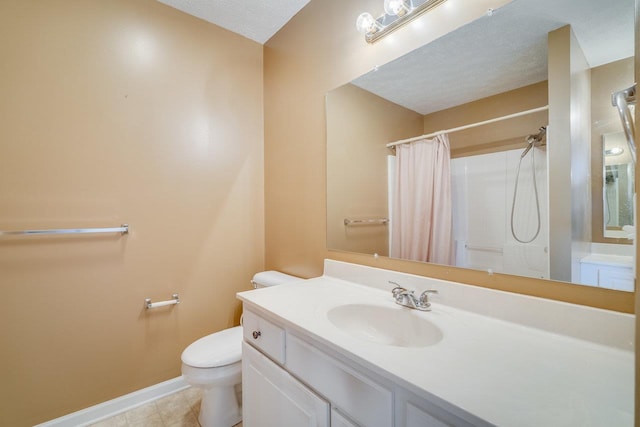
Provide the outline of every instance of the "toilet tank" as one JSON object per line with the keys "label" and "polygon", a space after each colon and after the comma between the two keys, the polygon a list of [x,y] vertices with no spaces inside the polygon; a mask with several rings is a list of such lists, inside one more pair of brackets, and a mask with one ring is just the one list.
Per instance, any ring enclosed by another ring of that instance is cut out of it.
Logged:
{"label": "toilet tank", "polygon": [[276,271],[270,270],[272,271],[265,271],[256,273],[251,281],[251,282],[255,289],[279,285],[297,280],[301,280],[299,277],[293,276],[283,273]]}

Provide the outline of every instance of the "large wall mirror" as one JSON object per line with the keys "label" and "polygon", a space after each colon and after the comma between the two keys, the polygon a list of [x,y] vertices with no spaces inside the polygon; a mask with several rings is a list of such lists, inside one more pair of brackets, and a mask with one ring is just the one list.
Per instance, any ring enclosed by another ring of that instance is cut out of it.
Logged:
{"label": "large wall mirror", "polygon": [[[634,0],[515,0],[481,18],[327,93],[327,122],[327,249],[378,255],[628,291],[634,290],[632,235],[636,235],[632,199],[635,166],[624,153],[628,151],[619,116],[611,103],[611,93],[634,84]],[[420,164],[423,172],[408,171],[406,164]],[[409,146],[422,144],[426,147],[409,154]]]}

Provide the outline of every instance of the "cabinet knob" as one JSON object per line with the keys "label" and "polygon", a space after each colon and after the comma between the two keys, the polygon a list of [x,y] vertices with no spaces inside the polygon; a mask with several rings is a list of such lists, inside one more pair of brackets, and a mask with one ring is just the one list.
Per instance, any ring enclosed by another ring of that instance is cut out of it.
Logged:
{"label": "cabinet knob", "polygon": [[259,331],[254,331],[253,330],[252,335],[254,339],[258,339],[261,335],[261,332]]}

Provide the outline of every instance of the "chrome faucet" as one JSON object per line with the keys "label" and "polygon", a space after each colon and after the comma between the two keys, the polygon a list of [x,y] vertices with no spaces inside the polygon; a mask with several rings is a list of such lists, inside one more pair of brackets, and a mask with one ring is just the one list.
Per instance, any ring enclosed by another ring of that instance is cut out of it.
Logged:
{"label": "chrome faucet", "polygon": [[429,294],[437,293],[439,291],[431,289],[424,291],[417,299],[414,294],[414,290],[410,291],[395,282],[389,281],[389,283],[395,285],[392,291],[392,294],[397,304],[413,309],[416,309],[422,311],[430,311],[431,304],[429,301]]}

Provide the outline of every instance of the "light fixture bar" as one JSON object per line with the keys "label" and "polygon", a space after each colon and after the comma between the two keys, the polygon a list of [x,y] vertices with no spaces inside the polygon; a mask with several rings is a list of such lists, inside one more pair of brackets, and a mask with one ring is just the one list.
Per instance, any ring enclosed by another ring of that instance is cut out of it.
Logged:
{"label": "light fixture bar", "polygon": [[[389,15],[385,14],[376,19],[382,28],[372,33],[367,33],[365,36],[366,41],[371,44],[402,26],[446,1],[447,0],[413,0],[412,2],[414,6],[410,11],[399,17],[390,17]],[[389,23],[390,18],[395,19]]]}

